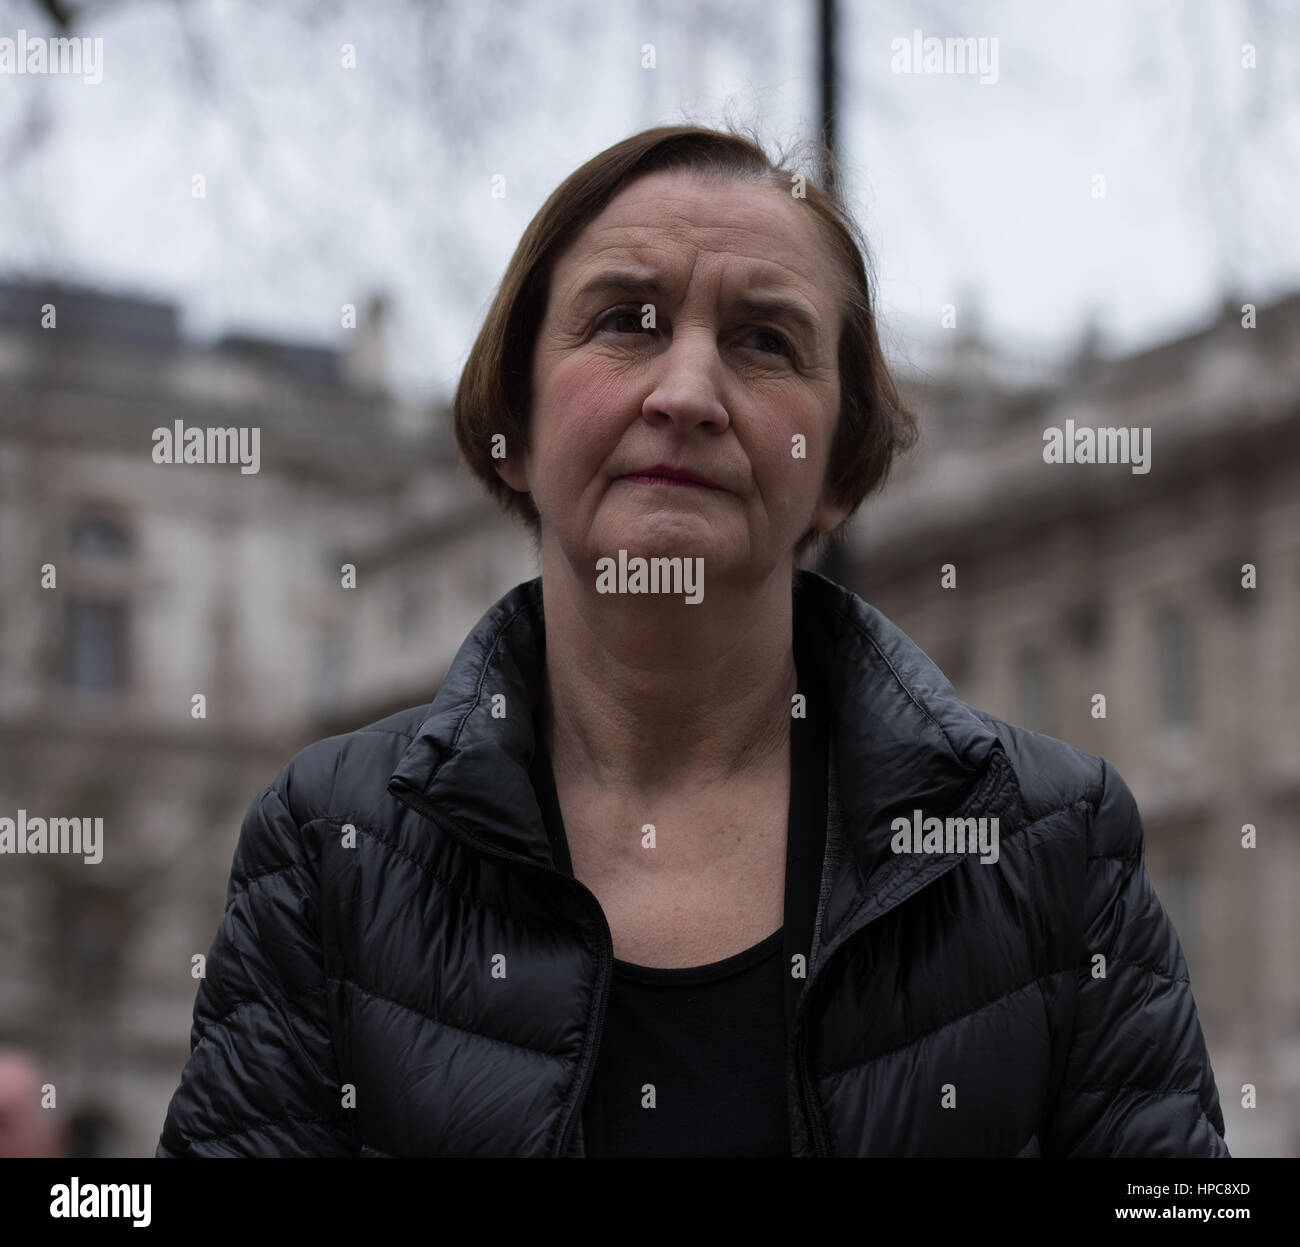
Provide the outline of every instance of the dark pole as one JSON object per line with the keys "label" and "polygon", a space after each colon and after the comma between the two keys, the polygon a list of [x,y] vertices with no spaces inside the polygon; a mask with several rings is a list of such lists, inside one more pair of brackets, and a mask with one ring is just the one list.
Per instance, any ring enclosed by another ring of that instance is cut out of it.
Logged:
{"label": "dark pole", "polygon": [[[838,79],[836,56],[837,25],[835,0],[818,0],[819,42],[819,84],[822,137],[827,148],[833,155],[837,153],[837,101]],[[833,166],[828,162],[822,168],[823,179],[829,189],[834,176]]]}
{"label": "dark pole", "polygon": [[[828,191],[835,190],[836,174],[832,160],[837,154],[837,100],[838,78],[836,56],[837,29],[835,0],[818,0],[819,48],[819,84],[821,136],[832,159],[824,160],[822,172],[823,183]],[[851,574],[850,562],[840,541],[827,543],[816,565],[817,572],[842,585]]]}

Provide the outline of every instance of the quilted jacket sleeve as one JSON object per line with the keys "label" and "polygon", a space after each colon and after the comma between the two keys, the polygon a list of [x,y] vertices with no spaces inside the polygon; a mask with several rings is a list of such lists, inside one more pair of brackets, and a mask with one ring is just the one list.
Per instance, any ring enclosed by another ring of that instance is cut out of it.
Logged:
{"label": "quilted jacket sleeve", "polygon": [[[1228,1157],[1217,1089],[1177,934],[1154,891],[1144,865],[1144,832],[1133,795],[1112,764],[1102,761],[1102,789],[1091,818],[1082,953],[1078,970],[1075,1018],[1060,1094],[1044,1140],[1044,1155],[1087,1157]],[[1104,955],[1104,978],[1094,974],[1095,954]]]}
{"label": "quilted jacket sleeve", "polygon": [[197,991],[189,1058],[168,1110],[156,1157],[343,1156],[354,1154],[325,1008],[324,977],[319,931],[319,892],[316,869],[304,849],[304,840],[280,790],[273,784],[253,801],[244,820],[229,881],[228,902]]}

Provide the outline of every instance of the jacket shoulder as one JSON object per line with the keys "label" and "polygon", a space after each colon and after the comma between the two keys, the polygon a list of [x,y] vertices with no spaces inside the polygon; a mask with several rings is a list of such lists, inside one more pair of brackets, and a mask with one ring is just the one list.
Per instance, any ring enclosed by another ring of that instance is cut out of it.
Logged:
{"label": "jacket shoulder", "polygon": [[1014,770],[1028,819],[1037,821],[1057,812],[1084,805],[1096,817],[1097,841],[1091,848],[1092,854],[1130,856],[1141,848],[1142,834],[1134,797],[1119,772],[1107,759],[1089,753],[1060,740],[1005,721],[973,707],[971,712],[996,733]]}
{"label": "jacket shoulder", "polygon": [[354,730],[314,741],[296,752],[267,787],[275,791],[300,827],[315,819],[365,817],[367,810],[377,813],[387,800],[386,783],[430,712],[429,703],[402,710]]}

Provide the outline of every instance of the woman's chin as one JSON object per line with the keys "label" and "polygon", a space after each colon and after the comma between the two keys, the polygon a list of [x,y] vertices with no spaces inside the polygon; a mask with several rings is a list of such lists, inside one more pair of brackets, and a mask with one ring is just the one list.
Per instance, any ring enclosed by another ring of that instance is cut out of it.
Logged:
{"label": "woman's chin", "polygon": [[620,551],[626,551],[627,558],[704,558],[706,565],[734,560],[739,534],[728,534],[726,528],[710,517],[698,514],[660,512],[653,515],[623,518],[599,529],[587,546],[596,558],[609,557],[618,558]]}

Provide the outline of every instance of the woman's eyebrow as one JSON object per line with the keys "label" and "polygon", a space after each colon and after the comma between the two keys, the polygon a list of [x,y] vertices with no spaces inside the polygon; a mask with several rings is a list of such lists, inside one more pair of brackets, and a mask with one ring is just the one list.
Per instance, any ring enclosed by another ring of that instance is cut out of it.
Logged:
{"label": "woman's eyebrow", "polygon": [[[731,302],[729,309],[740,315],[786,320],[812,337],[817,337],[819,320],[800,304],[778,297],[750,297],[737,298]],[[664,282],[650,274],[619,270],[599,273],[587,281],[576,293],[575,300],[581,300],[596,294],[625,293],[643,293],[661,295],[668,289]]]}
{"label": "woman's eyebrow", "polygon": [[661,280],[650,274],[619,270],[599,273],[586,282],[576,293],[575,299],[582,299],[594,294],[644,292],[661,295],[668,289]]}

